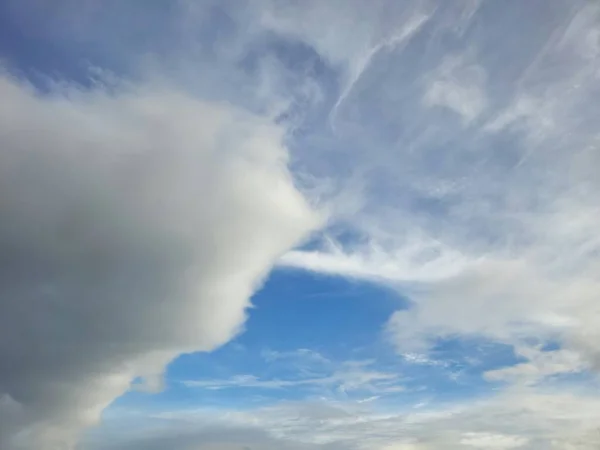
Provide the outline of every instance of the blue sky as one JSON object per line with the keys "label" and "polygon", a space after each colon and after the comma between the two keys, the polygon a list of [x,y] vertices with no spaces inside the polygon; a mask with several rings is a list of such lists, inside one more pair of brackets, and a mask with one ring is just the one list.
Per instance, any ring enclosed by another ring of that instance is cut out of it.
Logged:
{"label": "blue sky", "polygon": [[0,168],[0,338],[0,447],[10,450],[246,450],[251,449],[332,450],[539,449],[597,448],[600,405],[597,375],[600,364],[598,295],[600,284],[599,198],[600,8],[591,1],[385,0],[71,1],[8,0],[0,4]]}

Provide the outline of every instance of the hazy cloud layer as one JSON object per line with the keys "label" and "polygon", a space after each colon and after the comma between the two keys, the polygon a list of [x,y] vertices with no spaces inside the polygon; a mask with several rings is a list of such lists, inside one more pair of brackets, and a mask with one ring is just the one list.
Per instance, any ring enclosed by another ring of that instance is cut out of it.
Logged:
{"label": "hazy cloud layer", "polygon": [[[600,412],[598,397],[589,392],[553,391],[534,391],[527,389],[516,389],[476,402],[455,403],[451,406],[438,408],[429,405],[397,411],[378,412],[367,404],[322,402],[284,403],[274,406],[247,411],[221,410],[174,411],[151,417],[122,416],[117,420],[130,430],[126,433],[116,425],[90,441],[91,449],[155,448],[169,447],[175,450],[201,449],[241,450],[247,448],[281,448],[317,450],[354,450],[509,449],[596,449],[600,441],[597,424]],[[103,446],[102,440],[109,440],[110,444]]]}

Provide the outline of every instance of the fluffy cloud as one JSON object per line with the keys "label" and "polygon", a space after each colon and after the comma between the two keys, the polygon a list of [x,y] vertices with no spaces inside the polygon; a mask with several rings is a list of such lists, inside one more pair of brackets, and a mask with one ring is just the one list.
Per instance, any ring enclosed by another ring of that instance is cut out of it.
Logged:
{"label": "fluffy cloud", "polygon": [[283,132],[268,121],[223,104],[201,102],[166,86],[118,87],[109,93],[101,88],[84,92],[69,88],[43,95],[5,75],[0,78],[0,192],[1,297],[0,308],[0,401],[1,448],[63,449],[73,443],[80,428],[95,421],[104,407],[125,391],[134,377],[144,377],[150,387],[159,386],[163,366],[182,351],[209,350],[227,341],[241,329],[251,293],[258,287],[274,260],[317,224],[317,218],[296,189],[287,168],[287,153],[281,142]]}

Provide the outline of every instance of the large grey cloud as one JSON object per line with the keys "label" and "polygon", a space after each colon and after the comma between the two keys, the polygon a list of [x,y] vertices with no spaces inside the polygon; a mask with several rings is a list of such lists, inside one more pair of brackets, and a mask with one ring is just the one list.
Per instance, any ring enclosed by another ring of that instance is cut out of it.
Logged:
{"label": "large grey cloud", "polygon": [[318,222],[296,187],[286,167],[288,155],[281,143],[282,131],[264,119],[239,111],[229,105],[204,103],[165,86],[122,87],[108,93],[101,88],[85,92],[70,89],[42,96],[7,76],[0,77],[0,217],[0,425],[0,448],[69,449],[81,427],[95,421],[104,407],[126,390],[134,377],[143,376],[151,387],[159,385],[163,366],[180,352],[212,349],[232,337],[242,326],[250,297],[274,261]]}

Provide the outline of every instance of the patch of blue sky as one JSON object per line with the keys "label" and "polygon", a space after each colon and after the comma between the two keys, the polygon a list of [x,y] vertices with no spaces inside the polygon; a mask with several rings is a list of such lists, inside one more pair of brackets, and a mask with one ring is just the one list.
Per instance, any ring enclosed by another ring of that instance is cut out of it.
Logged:
{"label": "patch of blue sky", "polygon": [[[134,76],[138,58],[131,58],[132,54],[140,56],[146,53],[159,54],[172,47],[173,29],[169,27],[168,17],[174,13],[174,2],[163,1],[141,2],[104,1],[102,9],[89,4],[89,8],[84,8],[84,14],[74,14],[67,2],[45,6],[52,9],[45,13],[43,8],[33,10],[24,2],[3,2],[0,6],[0,53],[16,75],[23,77],[44,92],[56,81],[67,81],[89,88],[95,80],[94,71],[101,66],[103,72],[112,72],[130,77]],[[112,33],[106,34],[105,29],[110,29]]]}
{"label": "patch of blue sky", "polygon": [[245,343],[251,345],[263,345],[276,339],[280,351],[308,348],[318,351],[322,345],[328,345],[330,357],[341,359],[349,356],[353,349],[368,344],[380,336],[381,327],[387,320],[392,312],[406,305],[405,301],[395,292],[387,288],[336,277],[320,276],[306,272],[283,269],[279,269],[274,271],[264,287],[253,299],[256,308],[251,310],[246,332],[243,337]]}
{"label": "patch of blue sky", "polygon": [[[154,401],[159,402],[182,400],[191,404],[200,399],[204,402],[244,402],[259,399],[297,399],[311,395],[319,395],[320,387],[336,389],[336,382],[322,387],[318,381],[303,384],[301,380],[325,378],[343,370],[343,362],[376,359],[378,353],[391,352],[387,345],[381,342],[381,327],[393,312],[405,303],[395,292],[372,284],[290,270],[276,270],[259,293],[255,295],[245,331],[233,341],[213,352],[182,355],[169,366],[166,376],[167,389],[162,393],[149,396],[139,392],[131,392],[118,402]],[[209,386],[204,388],[186,386],[183,382],[191,380],[228,380],[245,376],[251,376],[263,381],[275,380],[300,381],[297,385],[283,386],[279,388]],[[389,369],[375,362],[370,370]]]}
{"label": "patch of blue sky", "polygon": [[159,393],[149,394],[134,390],[115,402],[113,408],[135,407],[151,410],[192,408],[196,405],[219,408],[249,408],[281,402],[324,398],[347,401],[368,401],[386,408],[406,408],[412,405],[441,403],[487,395],[493,385],[483,378],[484,371],[520,362],[510,347],[479,339],[440,339],[428,355],[398,355],[382,334],[382,328],[392,312],[408,306],[407,302],[393,290],[367,283],[291,270],[276,270],[254,298],[245,331],[233,341],[211,353],[183,354],[169,366],[165,378],[166,389]]}
{"label": "patch of blue sky", "polygon": [[46,92],[58,80],[68,80],[84,86],[90,86],[90,66],[97,64],[106,67],[106,62],[97,55],[97,59],[93,57],[89,49],[68,48],[55,40],[29,34],[0,9],[0,52],[4,64],[10,67],[11,74],[27,81],[42,92]]}

